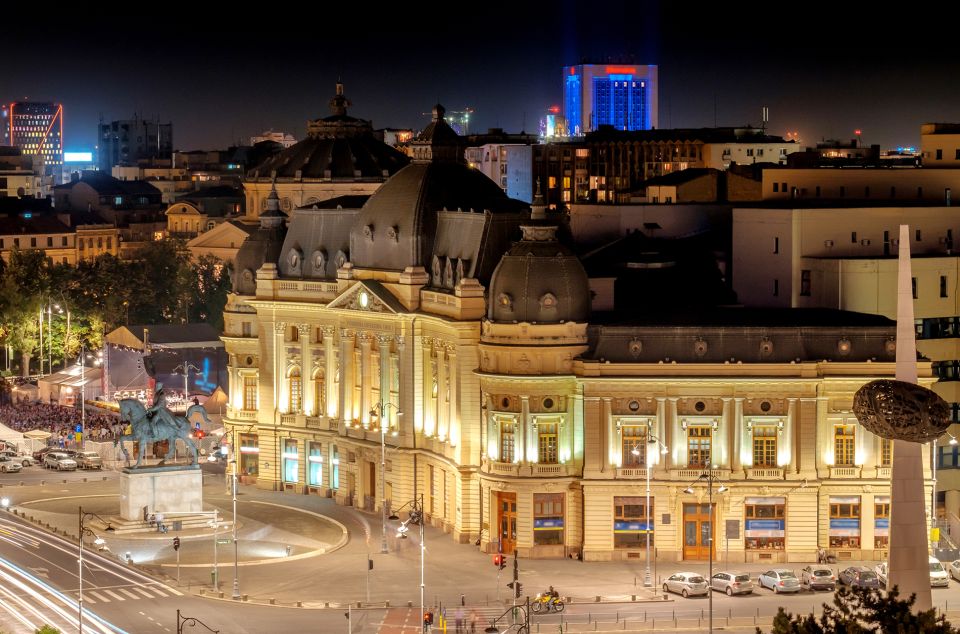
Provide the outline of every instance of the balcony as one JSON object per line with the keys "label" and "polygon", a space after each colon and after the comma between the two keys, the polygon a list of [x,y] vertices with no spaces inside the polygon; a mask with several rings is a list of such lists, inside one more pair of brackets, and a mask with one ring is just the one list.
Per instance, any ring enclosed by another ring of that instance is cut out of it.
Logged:
{"label": "balcony", "polygon": [[861,473],[861,466],[830,466],[830,479],[855,479],[860,477]]}
{"label": "balcony", "polygon": [[772,467],[751,467],[747,469],[747,475],[748,479],[756,479],[765,480],[776,479],[780,480],[784,479],[784,471],[782,468]]}
{"label": "balcony", "polygon": [[296,414],[291,413],[289,414],[280,414],[280,421],[281,425],[295,425],[297,416]]}
{"label": "balcony", "polygon": [[877,473],[876,478],[891,478],[892,468],[889,466],[878,466],[877,469]]}
{"label": "balcony", "polygon": [[647,469],[642,467],[624,467],[616,469],[616,477],[624,479],[647,479]]}
{"label": "balcony", "polygon": [[256,410],[249,410],[231,409],[227,411],[230,418],[245,420],[256,420],[258,413]]}
{"label": "balcony", "polygon": [[519,465],[515,463],[491,462],[488,465],[488,472],[497,475],[518,476]]}
{"label": "balcony", "polygon": [[567,468],[565,464],[534,464],[530,466],[530,475],[535,477],[556,476],[563,476],[567,475]]}

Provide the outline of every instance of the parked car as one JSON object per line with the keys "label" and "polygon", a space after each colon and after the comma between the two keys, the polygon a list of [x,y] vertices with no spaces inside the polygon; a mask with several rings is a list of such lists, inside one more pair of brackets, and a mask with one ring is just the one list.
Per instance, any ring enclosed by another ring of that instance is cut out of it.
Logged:
{"label": "parked car", "polygon": [[51,451],[46,454],[43,463],[45,468],[61,470],[76,470],[77,466],[77,462],[64,453]]}
{"label": "parked car", "polygon": [[696,595],[706,595],[708,591],[708,587],[706,581],[702,575],[698,573],[688,572],[681,572],[671,576],[663,583],[663,590],[678,593],[685,597]]}
{"label": "parked car", "polygon": [[23,467],[34,466],[37,462],[33,457],[25,454],[20,454],[15,451],[9,450],[5,450],[0,452],[0,457],[5,456],[16,462],[19,462]]}
{"label": "parked car", "polygon": [[949,576],[960,581],[960,559],[958,559],[949,564],[948,568]]}
{"label": "parked car", "polygon": [[0,456],[0,472],[6,473],[9,472],[17,472],[21,471],[22,467],[21,463],[13,461],[11,458],[4,456]]}
{"label": "parked car", "polygon": [[880,588],[880,580],[875,572],[864,566],[851,566],[840,572],[839,577],[840,583],[851,587],[872,588]]}
{"label": "parked car", "polygon": [[32,453],[32,457],[39,462],[43,461],[46,454],[56,449],[53,447],[44,447]]}
{"label": "parked car", "polygon": [[103,465],[101,457],[98,453],[91,451],[80,451],[75,454],[73,458],[77,464],[78,468],[85,469],[102,469]]}
{"label": "parked car", "polygon": [[793,570],[786,569],[772,569],[760,575],[757,581],[761,587],[766,587],[774,591],[774,593],[789,592],[799,592],[801,588],[800,582]]}
{"label": "parked car", "polygon": [[745,594],[752,593],[754,586],[749,574],[737,572],[720,572],[713,575],[711,579],[711,589],[717,591],[723,591],[729,596],[736,594]]}
{"label": "parked car", "polygon": [[949,586],[949,575],[941,562],[936,557],[930,556],[929,559],[930,581],[932,587],[945,587]]}
{"label": "parked car", "polygon": [[813,591],[822,589],[827,590],[834,590],[836,586],[836,576],[831,568],[821,565],[809,565],[802,569],[800,578],[801,586],[806,587]]}
{"label": "parked car", "polygon": [[887,584],[888,572],[888,566],[887,562],[882,562],[874,567],[874,571],[878,578],[881,586],[885,588]]}

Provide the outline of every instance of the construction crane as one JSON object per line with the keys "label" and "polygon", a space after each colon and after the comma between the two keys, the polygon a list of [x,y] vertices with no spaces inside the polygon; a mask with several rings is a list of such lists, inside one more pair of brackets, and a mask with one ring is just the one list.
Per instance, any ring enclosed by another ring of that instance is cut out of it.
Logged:
{"label": "construction crane", "polygon": [[[469,123],[471,115],[476,111],[470,107],[466,107],[462,110],[447,110],[445,113],[445,118],[448,123],[459,135],[464,136],[469,134]],[[423,112],[422,115],[432,118],[434,112]]]}

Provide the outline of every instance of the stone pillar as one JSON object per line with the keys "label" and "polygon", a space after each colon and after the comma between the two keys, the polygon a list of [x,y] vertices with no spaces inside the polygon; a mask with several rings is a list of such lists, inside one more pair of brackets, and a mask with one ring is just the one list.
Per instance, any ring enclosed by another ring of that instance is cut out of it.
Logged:
{"label": "stone pillar", "polygon": [[360,344],[361,356],[360,381],[360,418],[366,428],[370,426],[370,411],[372,407],[371,399],[372,369],[372,336],[368,333],[364,332],[358,334],[358,339]]}
{"label": "stone pillar", "polygon": [[517,433],[515,437],[515,456],[519,456],[521,462],[529,462],[527,453],[528,447],[532,447],[532,442],[528,440],[531,436],[530,431],[530,419],[529,396],[521,395],[521,413]]}
{"label": "stone pillar", "polygon": [[442,341],[438,341],[436,346],[437,374],[438,389],[437,398],[437,435],[440,440],[447,440],[449,431],[449,404],[448,397],[446,345]]}
{"label": "stone pillar", "polygon": [[600,467],[602,472],[607,472],[613,464],[614,448],[614,440],[616,437],[616,431],[614,427],[612,413],[612,399],[609,397],[601,397],[600,424],[600,428],[602,432],[600,443],[602,454],[600,457]]}
{"label": "stone pillar", "polygon": [[[310,328],[308,324],[298,324],[297,326],[301,350],[300,354],[301,358],[300,366],[301,380],[301,401],[300,410],[296,413],[309,414],[313,412],[314,402],[314,389],[307,389],[313,384],[312,369],[312,360],[310,350]],[[300,461],[301,465],[305,461]]]}
{"label": "stone pillar", "polygon": [[338,392],[336,379],[337,371],[337,361],[334,346],[335,327],[330,326],[322,326],[323,337],[325,368],[326,411],[319,414],[323,416],[337,416],[338,408]]}
{"label": "stone pillar", "polygon": [[797,425],[798,425],[797,412],[797,398],[788,398],[788,405],[787,418],[783,435],[783,440],[786,445],[784,449],[788,454],[785,461],[778,455],[778,463],[780,462],[786,462],[789,474],[794,474],[798,473],[798,446],[795,440],[798,436]]}
{"label": "stone pillar", "polygon": [[461,436],[461,420],[459,406],[460,371],[458,363],[458,358],[456,345],[450,344],[447,349],[448,353],[449,381],[449,409],[448,420],[450,444],[455,447],[460,444]]}
{"label": "stone pillar", "polygon": [[732,409],[733,398],[722,398],[723,408],[723,419],[728,431],[728,443],[730,455],[730,466],[732,475],[738,475],[742,468],[741,451],[743,436],[743,430]]}
{"label": "stone pillar", "polygon": [[[379,384],[380,402],[384,404],[383,409],[380,413],[380,419],[382,423],[385,422],[388,428],[394,427],[398,424],[397,407],[391,400],[391,352],[392,336],[382,334],[377,336],[377,340],[380,366],[380,380]],[[387,403],[395,406],[387,407]]]}
{"label": "stone pillar", "polygon": [[687,455],[686,438],[682,431],[678,417],[678,409],[677,404],[678,398],[671,396],[668,400],[668,405],[667,432],[670,438],[668,445],[670,448],[668,468],[681,468],[687,465]]}
{"label": "stone pillar", "polygon": [[436,427],[435,401],[432,396],[433,375],[432,357],[433,339],[429,337],[421,337],[421,361],[423,401],[421,412],[422,419],[421,428],[424,436],[429,437],[434,434]]}
{"label": "stone pillar", "polygon": [[340,415],[340,419],[348,426],[353,425],[353,412],[354,368],[355,332],[345,328],[340,330]]}
{"label": "stone pillar", "polygon": [[[738,431],[742,444],[744,435],[747,433],[745,426],[743,414],[743,406],[744,398],[740,397],[734,399],[734,426]],[[748,467],[753,465],[752,452],[752,439],[746,439],[748,449],[746,453],[747,457],[745,461],[742,445],[740,451],[738,451],[737,458],[740,465],[739,469],[743,469],[745,463]]]}
{"label": "stone pillar", "polygon": [[665,415],[665,403],[666,399],[663,397],[656,397],[656,429],[655,434],[667,448],[667,454],[661,453],[661,449],[658,445],[656,458],[658,469],[662,472],[666,472],[667,467],[669,460],[670,446],[666,432]]}
{"label": "stone pillar", "polygon": [[[285,399],[282,398],[285,388],[285,380],[284,367],[286,352],[285,354],[284,335],[287,324],[284,322],[275,322],[274,326],[273,349],[273,388],[270,403],[265,403],[261,402],[276,413],[281,411],[284,407]],[[279,418],[276,418],[272,421],[274,425],[279,424]]]}

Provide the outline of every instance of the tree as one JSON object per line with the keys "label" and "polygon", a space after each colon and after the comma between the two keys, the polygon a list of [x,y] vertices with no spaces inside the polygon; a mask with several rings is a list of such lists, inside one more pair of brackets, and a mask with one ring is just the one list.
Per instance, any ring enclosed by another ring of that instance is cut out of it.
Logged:
{"label": "tree", "polygon": [[895,587],[885,594],[877,589],[855,588],[848,589],[842,585],[835,594],[832,606],[824,604],[824,610],[818,620],[813,614],[794,616],[780,608],[773,622],[772,634],[906,634],[910,633],[937,634],[960,634],[942,615],[938,617],[934,608],[917,613],[912,610],[916,598],[913,594],[909,599],[899,599],[899,590]]}
{"label": "tree", "polygon": [[197,259],[191,266],[191,296],[189,313],[191,322],[203,322],[207,323],[222,331],[223,321],[223,312],[231,286],[230,279],[226,266],[220,258],[212,255],[204,255]]}

